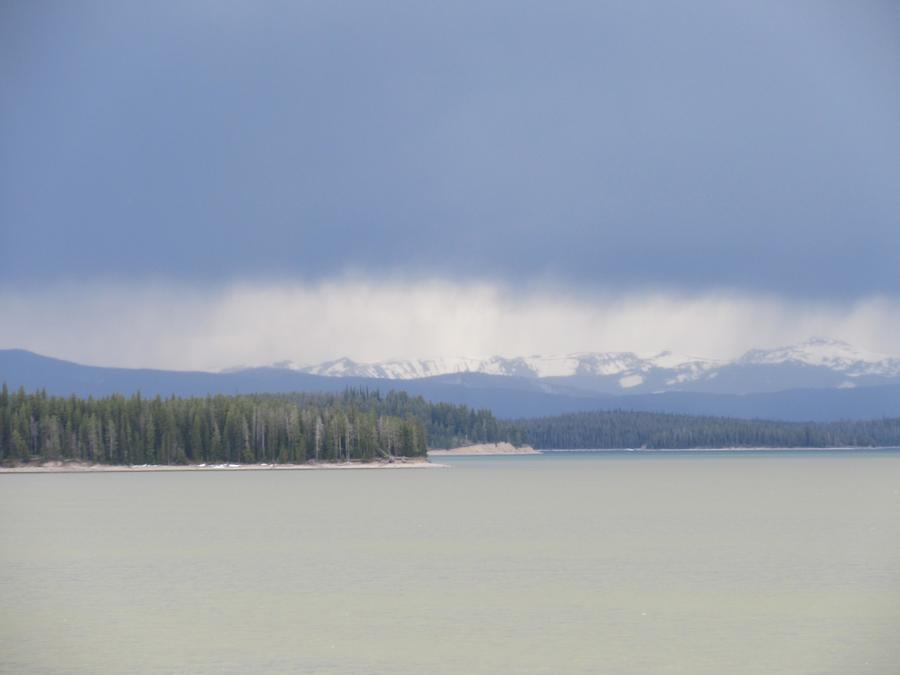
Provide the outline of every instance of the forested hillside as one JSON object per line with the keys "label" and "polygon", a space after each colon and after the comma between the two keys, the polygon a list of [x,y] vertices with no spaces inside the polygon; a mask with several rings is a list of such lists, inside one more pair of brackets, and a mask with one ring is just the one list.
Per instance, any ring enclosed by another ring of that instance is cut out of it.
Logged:
{"label": "forested hillside", "polygon": [[857,447],[900,446],[900,418],[824,423],[797,423],[712,417],[702,417],[618,410],[571,414],[552,417],[519,420],[505,424],[507,433],[538,448],[604,449],[623,448],[674,448],[759,447]]}

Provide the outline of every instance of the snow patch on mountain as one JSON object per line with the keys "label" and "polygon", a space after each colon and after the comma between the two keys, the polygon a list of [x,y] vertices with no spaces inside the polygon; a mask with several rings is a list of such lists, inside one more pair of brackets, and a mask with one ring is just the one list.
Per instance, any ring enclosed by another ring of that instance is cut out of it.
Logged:
{"label": "snow patch on mountain", "polygon": [[625,376],[619,379],[619,385],[623,388],[631,388],[639,385],[643,383],[645,379],[640,375],[634,374]]}

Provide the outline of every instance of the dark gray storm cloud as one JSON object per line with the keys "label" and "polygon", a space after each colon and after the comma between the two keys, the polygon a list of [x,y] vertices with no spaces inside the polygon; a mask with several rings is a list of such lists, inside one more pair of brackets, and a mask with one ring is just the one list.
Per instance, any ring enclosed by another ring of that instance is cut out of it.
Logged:
{"label": "dark gray storm cloud", "polygon": [[206,281],[271,277],[316,280],[343,273],[495,277],[508,281],[542,274],[564,282],[610,287],[723,288],[830,297],[900,292],[900,6],[893,2],[408,2],[7,2],[0,9],[0,281],[14,285],[73,279],[170,279]]}

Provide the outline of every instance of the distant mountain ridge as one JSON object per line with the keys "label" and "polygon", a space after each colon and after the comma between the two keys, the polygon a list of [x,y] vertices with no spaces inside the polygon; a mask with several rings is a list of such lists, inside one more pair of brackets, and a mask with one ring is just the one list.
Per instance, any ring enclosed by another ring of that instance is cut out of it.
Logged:
{"label": "distant mountain ridge", "polygon": [[815,337],[796,345],[767,350],[757,349],[751,350],[735,361],[741,364],[775,364],[792,362],[816,366],[823,366],[844,373],[849,377],[869,375],[900,376],[900,358],[860,349],[842,341],[819,337]]}
{"label": "distant mountain ridge", "polygon": [[330,377],[358,377],[397,380],[408,380],[470,373],[544,380],[549,383],[566,384],[582,389],[612,393],[658,393],[668,391],[695,391],[729,393],[751,393],[809,386],[820,387],[872,386],[900,381],[900,359],[860,349],[842,341],[827,338],[815,337],[795,345],[770,349],[754,349],[735,359],[719,360],[665,351],[651,354],[628,352],[585,352],[559,356],[534,355],[525,357],[453,358],[391,360],[372,363],[361,363],[345,358],[304,366],[281,362],[272,366],[302,373]]}
{"label": "distant mountain ridge", "polygon": [[392,360],[373,363],[357,363],[347,357],[310,366],[297,367],[285,362],[276,365],[307,373],[335,377],[357,376],[390,379],[412,379],[462,373],[471,373],[536,378],[583,376],[618,376],[627,377],[654,369],[677,369],[695,373],[711,367],[716,361],[677,355],[667,351],[643,356],[629,352],[609,352],[605,353],[578,353],[560,356],[534,356],[508,358],[497,356],[481,359],[464,357],[433,359]]}
{"label": "distant mountain ridge", "polygon": [[[363,377],[346,373],[340,376],[318,374],[285,367],[238,368],[228,372],[173,371],[88,366],[39,355],[23,350],[0,350],[0,380],[14,390],[20,386],[31,392],[42,388],[55,395],[102,396],[140,392],[143,396],[205,396],[211,394],[237,394],[307,392],[340,392],[352,388],[386,391],[399,390],[431,400],[491,409],[499,418],[540,417],[562,413],[616,409],[796,421],[827,421],[900,416],[900,381],[896,359],[859,351],[841,342],[817,339],[779,350],[754,350],[735,360],[707,367],[664,353],[656,359],[582,359],[587,365],[571,375],[560,375],[573,366],[567,361],[549,364],[540,378],[531,371],[515,371],[523,374],[495,374],[466,371],[412,378]],[[640,375],[643,381],[623,388],[620,379]],[[666,388],[666,383],[679,375],[685,378]],[[702,373],[696,378],[692,368]]]}

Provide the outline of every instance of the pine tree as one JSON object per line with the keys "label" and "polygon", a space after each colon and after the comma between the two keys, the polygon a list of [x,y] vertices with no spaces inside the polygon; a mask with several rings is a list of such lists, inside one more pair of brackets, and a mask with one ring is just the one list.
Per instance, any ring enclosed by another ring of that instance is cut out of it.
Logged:
{"label": "pine tree", "polygon": [[24,460],[28,459],[28,450],[27,445],[18,428],[12,431],[9,453],[10,458],[14,460]]}

